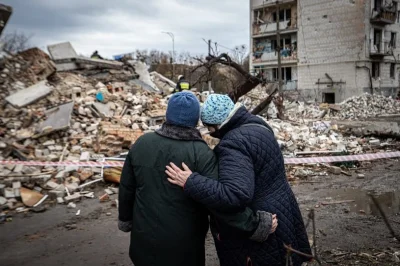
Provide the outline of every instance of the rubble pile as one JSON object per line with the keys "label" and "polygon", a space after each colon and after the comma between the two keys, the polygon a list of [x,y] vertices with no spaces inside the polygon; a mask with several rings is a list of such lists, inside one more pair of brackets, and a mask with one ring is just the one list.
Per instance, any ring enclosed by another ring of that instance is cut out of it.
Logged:
{"label": "rubble pile", "polygon": [[285,104],[286,114],[290,119],[295,120],[300,118],[305,119],[311,119],[326,118],[346,120],[356,120],[394,114],[400,114],[400,102],[395,100],[394,99],[379,95],[363,94],[363,95],[350,98],[337,105],[331,105],[325,104],[319,105],[311,104],[309,105],[302,102],[291,102],[286,101]]}
{"label": "rubble pile", "polygon": [[39,49],[37,48],[33,48],[20,53],[16,56],[12,56],[7,54],[5,56],[1,61],[0,66],[1,71],[0,78],[0,99],[4,99],[8,95],[35,84],[40,81],[44,80],[56,72],[56,65],[50,60],[49,56]]}
{"label": "rubble pile", "polygon": [[336,124],[329,121],[322,121],[303,123],[301,124],[274,119],[272,120],[266,121],[272,128],[284,154],[290,156],[309,153],[322,154],[332,154],[345,152],[351,154],[357,154],[369,152],[372,149],[385,149],[395,140],[390,140],[383,142],[372,137],[371,138],[351,136],[345,136],[339,132],[338,127]]}
{"label": "rubble pile", "polygon": [[338,114],[338,118],[343,119],[354,119],[374,117],[390,114],[400,114],[400,102],[395,100],[394,99],[379,95],[364,94],[364,95],[357,97],[353,97],[348,99],[339,105],[341,109]]}
{"label": "rubble pile", "polygon": [[[118,155],[127,150],[145,132],[158,129],[165,120],[166,100],[163,96],[147,90],[134,79],[138,76],[130,65],[121,69],[109,69],[102,67],[93,67],[65,72],[57,72],[54,62],[41,50],[35,48],[16,55],[9,55],[1,60],[0,101],[0,160],[68,162],[85,162]],[[102,180],[102,168],[64,167],[37,167],[19,165],[0,165],[0,211],[4,209],[24,211],[38,207],[45,201],[52,200],[59,203],[68,203],[82,199],[95,197],[94,192],[85,192],[85,189]],[[107,189],[108,194],[116,193],[116,190]]]}

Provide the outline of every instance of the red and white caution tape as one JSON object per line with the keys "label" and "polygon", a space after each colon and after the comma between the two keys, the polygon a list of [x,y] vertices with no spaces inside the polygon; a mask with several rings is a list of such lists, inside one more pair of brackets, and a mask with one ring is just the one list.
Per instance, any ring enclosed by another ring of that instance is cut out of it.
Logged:
{"label": "red and white caution tape", "polygon": [[124,163],[123,161],[117,162],[110,161],[100,162],[70,162],[66,161],[62,162],[50,162],[30,161],[0,161],[0,165],[15,165],[36,166],[68,166],[89,167],[122,167]]}
{"label": "red and white caution tape", "polygon": [[[337,162],[356,161],[368,161],[380,159],[395,158],[400,158],[400,151],[395,152],[366,154],[355,155],[341,156],[314,157],[304,158],[284,158],[285,164],[304,164],[327,163]],[[124,163],[123,161],[115,162],[116,161],[93,162],[50,162],[28,161],[0,161],[0,165],[14,165],[37,166],[68,166],[91,167],[122,167]]]}
{"label": "red and white caution tape", "polygon": [[354,155],[342,156],[336,156],[320,157],[298,158],[285,158],[285,164],[304,164],[325,163],[339,162],[356,161],[369,161],[373,160],[391,158],[395,158],[400,157],[400,152],[398,151],[396,152],[383,153],[365,154]]}

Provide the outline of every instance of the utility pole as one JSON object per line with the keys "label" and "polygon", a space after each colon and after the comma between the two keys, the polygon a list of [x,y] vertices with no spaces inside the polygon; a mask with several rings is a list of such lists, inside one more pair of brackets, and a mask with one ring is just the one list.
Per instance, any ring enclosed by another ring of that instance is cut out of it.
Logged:
{"label": "utility pole", "polygon": [[281,95],[282,91],[282,75],[281,56],[281,50],[282,48],[280,44],[281,40],[280,31],[280,5],[279,1],[276,1],[277,9],[276,13],[277,25],[277,35],[278,61],[278,86],[279,92]]}
{"label": "utility pole", "polygon": [[[208,81],[209,94],[211,94],[212,90],[211,85],[211,70],[209,70]],[[212,41],[210,39],[208,42],[208,55],[211,56],[211,45]]]}
{"label": "utility pole", "polygon": [[171,59],[172,69],[172,80],[174,79],[175,75],[175,63],[174,65],[175,57],[175,41],[174,34],[171,32],[161,32],[170,36],[172,40],[172,50],[173,48],[172,53]]}

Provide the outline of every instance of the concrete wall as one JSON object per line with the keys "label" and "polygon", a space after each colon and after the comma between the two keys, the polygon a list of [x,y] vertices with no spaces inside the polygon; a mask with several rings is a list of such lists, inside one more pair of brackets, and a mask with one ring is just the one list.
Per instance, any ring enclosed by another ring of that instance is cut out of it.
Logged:
{"label": "concrete wall", "polygon": [[[340,102],[352,96],[361,94],[364,92],[364,88],[370,88],[369,74],[366,69],[356,69],[357,63],[353,62],[348,63],[336,63],[304,66],[298,66],[298,74],[299,78],[298,83],[298,87],[307,101],[312,100],[322,101],[323,93],[335,93],[336,102]],[[335,84],[333,87],[327,86],[331,84],[315,84],[318,83],[328,83],[332,81],[324,74],[328,74],[332,78],[335,83],[341,81],[346,83],[342,84]]]}
{"label": "concrete wall", "polygon": [[365,49],[364,45],[365,39],[365,32],[366,0],[356,0],[352,1],[346,0],[302,0],[298,2],[299,16],[299,31],[298,35],[299,55],[299,64],[317,64],[352,61],[365,58]]}
{"label": "concrete wall", "polygon": [[[346,0],[301,0],[298,7],[299,13],[298,54],[299,63],[298,70],[299,81],[298,86],[307,100],[314,100],[321,101],[324,93],[335,93],[335,98],[336,102],[340,102],[349,97],[363,93],[363,87],[369,87],[369,73],[364,69],[356,69],[357,62],[366,60],[368,55],[366,45],[365,47],[366,33],[365,24],[368,23],[367,14],[367,0],[356,0],[352,1]],[[326,85],[317,85],[317,81],[324,82],[331,82],[324,74],[328,74],[335,82],[342,81],[346,84],[336,84],[333,88]]]}

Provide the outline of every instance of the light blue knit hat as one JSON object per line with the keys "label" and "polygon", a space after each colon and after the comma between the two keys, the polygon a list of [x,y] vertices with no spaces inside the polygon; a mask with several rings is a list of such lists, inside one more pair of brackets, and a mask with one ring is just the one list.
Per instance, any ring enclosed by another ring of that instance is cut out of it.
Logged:
{"label": "light blue knit hat", "polygon": [[235,104],[234,103],[229,96],[225,95],[217,94],[210,94],[207,98],[202,107],[201,112],[201,119],[203,123],[211,125],[219,125],[223,123],[228,117],[230,113],[234,108]]}

